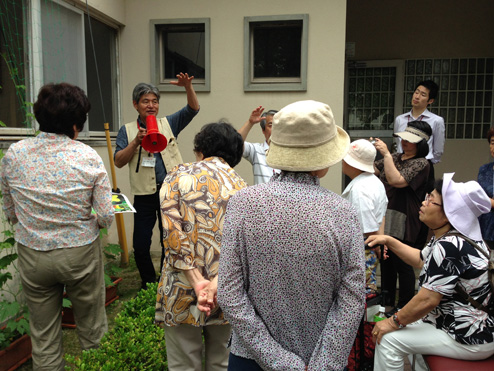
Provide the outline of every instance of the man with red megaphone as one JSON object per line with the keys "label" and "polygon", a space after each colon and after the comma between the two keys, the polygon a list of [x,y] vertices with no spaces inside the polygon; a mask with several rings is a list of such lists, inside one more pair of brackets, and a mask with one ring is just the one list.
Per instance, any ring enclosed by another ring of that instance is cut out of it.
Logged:
{"label": "man with red megaphone", "polygon": [[164,258],[163,233],[160,211],[159,192],[166,175],[172,168],[183,162],[181,157],[176,137],[192,120],[198,112],[200,107],[192,84],[193,76],[189,77],[187,73],[179,73],[176,81],[170,81],[171,84],[184,87],[187,94],[187,105],[174,114],[158,119],[160,94],[158,89],[150,84],[140,83],[135,86],[132,97],[134,107],[138,113],[138,119],[121,127],[117,135],[114,159],[115,164],[119,169],[128,164],[131,191],[134,196],[134,206],[136,210],[134,217],[133,250],[136,262],[142,281],[142,288],[146,288],[147,282],[157,282],[156,274],[150,254],[152,232],[157,219],[160,231],[160,241],[162,248],[161,266]]}

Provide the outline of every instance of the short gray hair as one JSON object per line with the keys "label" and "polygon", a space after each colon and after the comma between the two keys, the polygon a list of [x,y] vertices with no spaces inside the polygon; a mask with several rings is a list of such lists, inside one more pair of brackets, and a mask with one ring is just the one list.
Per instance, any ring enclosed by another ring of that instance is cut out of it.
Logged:
{"label": "short gray hair", "polygon": [[151,84],[143,83],[138,83],[135,87],[133,91],[132,98],[134,102],[138,103],[140,99],[142,96],[150,93],[154,94],[157,98],[159,103],[160,98],[160,94],[158,88],[155,86]]}

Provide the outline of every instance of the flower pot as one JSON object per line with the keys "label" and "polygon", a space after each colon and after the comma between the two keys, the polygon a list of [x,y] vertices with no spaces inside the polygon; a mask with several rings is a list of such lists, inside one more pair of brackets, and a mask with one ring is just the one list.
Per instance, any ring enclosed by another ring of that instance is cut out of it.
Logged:
{"label": "flower pot", "polygon": [[0,371],[9,371],[14,370],[24,363],[32,357],[32,348],[31,339],[29,335],[25,334],[19,338],[12,343],[7,348],[0,351]]}
{"label": "flower pot", "polygon": [[[105,307],[109,305],[119,298],[117,294],[117,287],[119,283],[124,279],[115,277],[111,277],[113,285],[106,287]],[[62,327],[67,328],[76,328],[75,320],[72,308],[71,307],[67,308],[63,308],[62,315]],[[64,293],[64,297],[66,297],[66,293]]]}

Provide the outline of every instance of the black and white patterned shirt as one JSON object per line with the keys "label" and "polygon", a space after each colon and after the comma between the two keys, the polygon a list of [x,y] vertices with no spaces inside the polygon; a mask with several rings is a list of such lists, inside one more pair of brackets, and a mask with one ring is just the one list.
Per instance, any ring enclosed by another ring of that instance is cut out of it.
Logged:
{"label": "black and white patterned shirt", "polygon": [[[479,252],[472,246],[461,238],[456,236],[447,236],[438,240],[432,239],[422,251],[424,263],[419,280],[420,286],[443,295],[442,299],[439,305],[423,318],[424,322],[432,324],[448,333],[453,339],[462,344],[484,344],[494,342],[494,318],[483,311],[475,308],[459,296],[455,290],[455,285],[460,284],[477,302],[487,305],[491,299],[492,294],[488,280],[487,265],[488,261],[486,257]],[[487,252],[488,250],[482,240],[476,243]]]}
{"label": "black and white patterned shirt", "polygon": [[319,185],[319,179],[306,173],[283,172],[274,176],[269,183],[245,188],[230,198],[225,218],[221,248],[218,293],[218,301],[233,330],[231,352],[238,356],[255,360],[264,370],[304,370],[307,365],[310,370],[342,370],[345,366],[363,313],[365,300],[364,247],[361,230],[356,211],[348,201]]}

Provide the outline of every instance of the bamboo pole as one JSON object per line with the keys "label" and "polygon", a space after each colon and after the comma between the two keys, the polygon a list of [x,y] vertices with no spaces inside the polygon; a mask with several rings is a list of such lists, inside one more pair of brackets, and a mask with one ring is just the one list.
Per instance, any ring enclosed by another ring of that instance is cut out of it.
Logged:
{"label": "bamboo pole", "polygon": [[[128,266],[129,262],[128,250],[126,236],[124,221],[123,217],[123,213],[116,213],[115,217],[117,224],[118,237],[120,246],[122,250],[121,257],[121,266],[124,267]],[[109,128],[109,123],[104,123],[105,132],[110,163],[113,187],[112,191],[117,193],[121,193],[117,186],[117,183],[115,171],[115,167],[113,157],[113,151],[111,143]]]}

